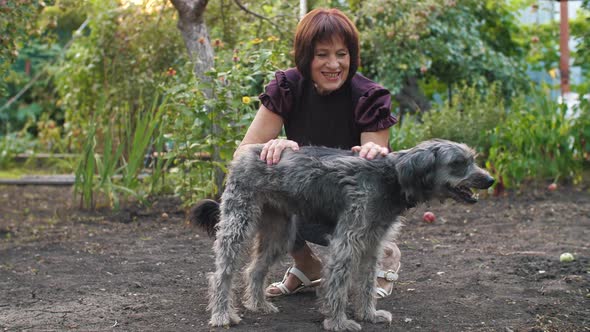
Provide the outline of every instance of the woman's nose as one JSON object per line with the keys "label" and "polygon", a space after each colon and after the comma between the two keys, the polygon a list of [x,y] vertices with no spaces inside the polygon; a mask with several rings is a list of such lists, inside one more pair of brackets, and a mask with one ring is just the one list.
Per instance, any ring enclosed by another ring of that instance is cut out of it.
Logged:
{"label": "woman's nose", "polygon": [[328,60],[327,66],[330,68],[332,68],[337,69],[339,66],[339,62],[337,58],[332,56]]}

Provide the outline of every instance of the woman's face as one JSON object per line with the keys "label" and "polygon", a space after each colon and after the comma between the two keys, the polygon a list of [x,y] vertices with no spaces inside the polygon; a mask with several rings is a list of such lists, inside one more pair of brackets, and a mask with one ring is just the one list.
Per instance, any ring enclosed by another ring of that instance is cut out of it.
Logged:
{"label": "woman's face", "polygon": [[319,94],[328,94],[340,88],[344,83],[348,76],[350,65],[350,56],[349,51],[341,38],[335,38],[330,42],[317,42],[315,46],[314,55],[311,65],[311,77]]}

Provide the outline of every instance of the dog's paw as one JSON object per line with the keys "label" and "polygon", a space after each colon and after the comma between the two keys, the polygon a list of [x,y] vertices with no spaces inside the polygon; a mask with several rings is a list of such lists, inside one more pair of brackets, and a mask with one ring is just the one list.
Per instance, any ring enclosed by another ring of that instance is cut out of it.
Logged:
{"label": "dog's paw", "polygon": [[279,309],[273,304],[268,301],[264,300],[263,300],[255,302],[251,301],[246,301],[243,303],[246,309],[247,309],[254,312],[271,313],[275,313],[279,312]]}
{"label": "dog's paw", "polygon": [[279,309],[273,304],[268,301],[262,301],[264,302],[260,303],[260,310],[265,313],[278,313],[279,311]]}
{"label": "dog's paw", "polygon": [[374,317],[371,317],[370,321],[374,323],[391,323],[392,321],[392,313],[388,311],[384,310],[377,310],[373,316]]}
{"label": "dog's paw", "polygon": [[211,315],[211,320],[210,318],[209,324],[214,327],[229,327],[227,326],[238,324],[241,320],[241,318],[235,313],[231,313],[228,312],[224,313],[215,313]]}
{"label": "dog's paw", "polygon": [[362,329],[360,324],[353,320],[348,319],[325,319],[323,323],[323,329],[330,331],[359,331]]}

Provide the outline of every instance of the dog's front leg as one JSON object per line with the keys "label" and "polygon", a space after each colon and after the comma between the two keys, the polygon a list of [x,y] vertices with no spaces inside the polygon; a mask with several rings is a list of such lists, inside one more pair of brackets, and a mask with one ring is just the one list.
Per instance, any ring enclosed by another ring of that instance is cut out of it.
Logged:
{"label": "dog's front leg", "polygon": [[230,237],[222,236],[218,234],[217,240],[215,241],[214,248],[216,255],[216,271],[209,276],[209,302],[208,309],[211,310],[211,318],[209,324],[212,326],[228,326],[232,324],[237,324],[242,320],[237,314],[233,304],[233,293],[231,285],[234,274],[236,270],[236,263],[237,257],[232,257],[231,252],[225,248],[236,247],[230,244],[234,243]]}
{"label": "dog's front leg", "polygon": [[[356,281],[357,279],[359,285],[358,290],[358,298],[354,301],[355,309],[355,317],[360,320],[375,323],[392,323],[392,315],[389,311],[383,310],[376,310],[376,300],[374,295],[377,261],[383,249],[382,246],[383,236],[382,234],[386,233],[386,229],[375,229],[368,232],[366,238],[361,241],[366,244],[360,261]],[[373,224],[378,225],[376,221]],[[373,245],[377,243],[380,245]]]}
{"label": "dog's front leg", "polygon": [[353,320],[347,318],[346,313],[346,308],[351,275],[353,264],[358,261],[358,250],[354,250],[352,240],[348,238],[346,232],[336,232],[341,234],[336,234],[330,244],[328,261],[324,269],[324,282],[321,289],[325,313],[327,317],[323,323],[324,329],[332,331],[360,331],[362,326]]}

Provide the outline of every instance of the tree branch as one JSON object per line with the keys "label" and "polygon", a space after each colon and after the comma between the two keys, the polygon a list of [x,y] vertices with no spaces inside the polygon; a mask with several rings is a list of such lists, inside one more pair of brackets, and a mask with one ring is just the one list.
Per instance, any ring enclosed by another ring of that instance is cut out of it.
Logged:
{"label": "tree branch", "polygon": [[273,21],[266,17],[251,11],[243,5],[240,1],[241,0],[234,0],[234,2],[240,9],[253,16],[260,19],[268,22],[277,29],[278,32],[282,39],[284,36],[279,26],[274,23]]}

